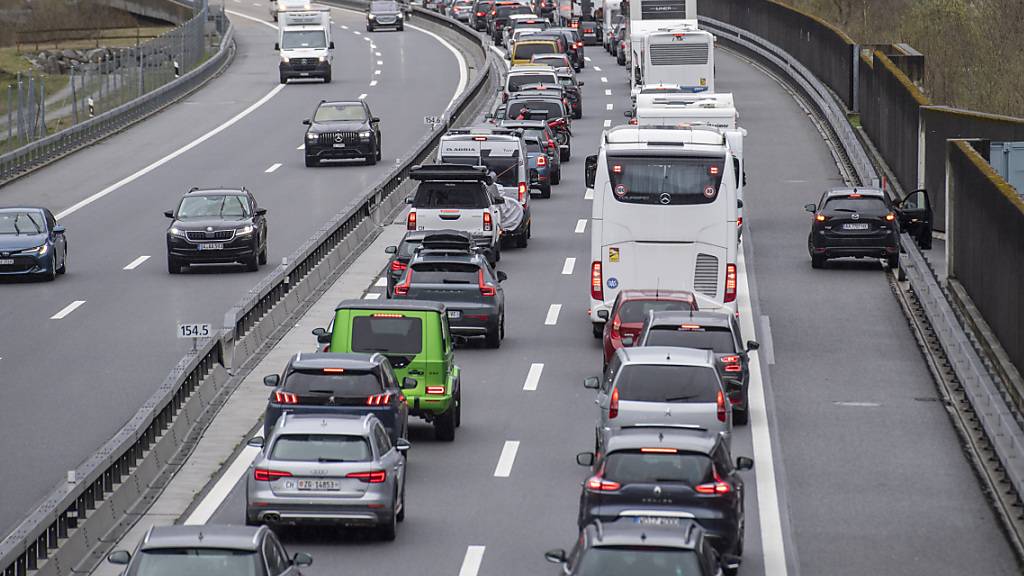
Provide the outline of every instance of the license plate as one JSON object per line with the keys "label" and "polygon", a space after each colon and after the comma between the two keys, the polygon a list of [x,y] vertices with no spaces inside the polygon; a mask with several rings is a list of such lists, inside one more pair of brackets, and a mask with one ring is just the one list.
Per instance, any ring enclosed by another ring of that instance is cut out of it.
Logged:
{"label": "license plate", "polygon": [[321,491],[335,491],[340,490],[340,483],[336,480],[308,479],[301,479],[297,481],[297,486],[299,490]]}
{"label": "license plate", "polygon": [[843,230],[865,230],[869,229],[869,223],[847,223],[843,225]]}
{"label": "license plate", "polygon": [[333,147],[336,148],[344,148],[345,146],[345,144],[341,143],[339,143],[333,144]]}
{"label": "license plate", "polygon": [[203,243],[198,245],[198,250],[202,251],[213,250],[221,250],[225,247],[223,243]]}
{"label": "license plate", "polygon": [[635,524],[662,526],[676,526],[680,525],[680,521],[678,518],[664,517],[637,517],[633,519]]}
{"label": "license plate", "polygon": [[0,259],[0,265],[12,265],[15,263],[14,259]]}
{"label": "license plate", "polygon": [[300,76],[307,77],[305,76],[309,76],[309,73],[307,72],[300,72]]}
{"label": "license plate", "polygon": [[447,310],[447,315],[449,319],[457,319],[461,318],[461,311],[457,310]]}

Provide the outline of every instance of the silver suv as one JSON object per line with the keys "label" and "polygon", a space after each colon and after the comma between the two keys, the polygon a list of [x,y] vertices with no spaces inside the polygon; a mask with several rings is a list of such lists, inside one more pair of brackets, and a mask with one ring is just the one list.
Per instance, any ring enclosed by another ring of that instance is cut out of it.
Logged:
{"label": "silver suv", "polygon": [[246,521],[247,525],[317,523],[377,527],[383,540],[394,540],[397,522],[404,520],[405,474],[404,452],[411,446],[402,438],[393,445],[381,421],[371,414],[359,416],[300,414],[286,412],[277,422],[267,439],[255,437],[249,443],[262,448],[247,477],[246,502]]}
{"label": "silver suv", "polygon": [[584,382],[584,387],[599,390],[595,403],[600,407],[596,434],[596,451],[601,452],[608,434],[617,429],[625,427],[651,425],[691,428],[721,433],[727,442],[731,439],[732,423],[731,405],[717,372],[713,353],[707,350],[655,346],[638,348],[620,348],[613,357],[603,377],[589,377]]}

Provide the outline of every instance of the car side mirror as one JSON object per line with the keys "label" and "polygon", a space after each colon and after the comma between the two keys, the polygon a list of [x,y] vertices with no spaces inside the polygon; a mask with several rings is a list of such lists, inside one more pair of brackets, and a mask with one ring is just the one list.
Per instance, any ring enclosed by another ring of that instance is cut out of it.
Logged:
{"label": "car side mirror", "polygon": [[307,567],[313,565],[313,560],[312,556],[307,553],[299,552],[295,553],[291,560],[291,563],[296,566],[303,567]]}
{"label": "car side mirror", "polygon": [[256,209],[255,214],[259,216],[265,216],[267,213],[267,209],[262,207]]}
{"label": "car side mirror", "polygon": [[54,234],[64,234],[65,232],[65,227],[59,224],[54,226],[53,231]]}
{"label": "car side mirror", "polygon": [[505,199],[502,197],[498,196],[493,199],[492,204],[497,205],[502,205],[505,203]]}
{"label": "car side mirror", "polygon": [[312,333],[317,338],[317,342],[321,344],[329,344],[331,340],[332,334],[322,327],[318,327],[313,330]]}
{"label": "car side mirror", "polygon": [[508,275],[503,271],[497,271],[496,273],[496,277],[499,283],[503,282],[508,279]]}
{"label": "car side mirror", "polygon": [[577,84],[579,87],[583,87],[585,84],[585,82],[581,81]]}
{"label": "car side mirror", "polygon": [[335,45],[333,41],[332,40],[329,44],[329,49],[333,49],[332,50],[335,48]]}
{"label": "car side mirror", "polygon": [[559,564],[565,564],[567,557],[566,553],[564,549],[553,549],[545,552],[544,557],[547,561],[552,563]]}
{"label": "car side mirror", "polygon": [[754,464],[754,459],[747,457],[738,457],[736,463],[736,468],[739,470],[749,470],[753,468]]}
{"label": "car side mirror", "polygon": [[275,51],[280,51],[280,45],[279,43],[275,43],[274,48]]}
{"label": "car side mirror", "polygon": [[264,377],[263,381],[265,385],[269,387],[277,387],[280,383],[280,375],[276,374],[271,374]]}
{"label": "car side mirror", "polygon": [[410,206],[413,202],[413,196],[408,196],[407,198],[406,196],[405,202],[406,204],[410,204]]}
{"label": "car side mirror", "polygon": [[174,215],[173,210],[165,210],[164,213],[165,217],[173,219],[174,217]]}
{"label": "car side mirror", "polygon": [[632,347],[635,341],[634,336],[630,335],[622,335],[621,341],[624,347]]}
{"label": "car side mirror", "polygon": [[585,184],[587,188],[593,188],[596,178],[598,159],[597,155],[586,156],[585,163]]}
{"label": "car side mirror", "polygon": [[623,112],[623,116],[627,118],[632,118],[634,117],[634,113],[632,110],[628,110]]}
{"label": "car side mirror", "polygon": [[370,122],[373,123],[379,123],[381,119],[378,117],[375,116],[370,118]]}
{"label": "car side mirror", "polygon": [[396,443],[395,447],[398,451],[403,453],[408,451],[411,447],[411,443],[404,438],[399,438]]}
{"label": "car side mirror", "polygon": [[812,213],[816,212],[817,207],[816,204],[806,204],[804,207],[805,211]]}
{"label": "car side mirror", "polygon": [[583,384],[585,388],[590,389],[595,389],[595,390],[600,388],[600,377],[586,377]]}
{"label": "car side mirror", "polygon": [[311,120],[309,119],[304,119],[302,122],[302,124],[307,126],[311,125]]}
{"label": "car side mirror", "polygon": [[397,246],[387,246],[384,250],[386,254],[396,254],[397,252]]}
{"label": "car side mirror", "polygon": [[760,348],[759,342],[752,340],[748,340],[746,344],[747,346],[747,352],[757,350]]}
{"label": "car side mirror", "polygon": [[597,316],[602,319],[607,320],[609,317],[609,311],[607,310],[600,310],[597,312]]}
{"label": "car side mirror", "polygon": [[415,389],[418,385],[418,381],[414,378],[410,377],[406,377],[402,379],[401,389]]}
{"label": "car side mirror", "polygon": [[110,553],[107,557],[107,561],[112,564],[119,565],[128,565],[131,559],[131,555],[128,551],[124,550],[117,550]]}
{"label": "car side mirror", "polygon": [[739,208],[743,208],[744,204],[743,200],[741,199],[737,199],[737,207]]}
{"label": "car side mirror", "polygon": [[588,467],[593,465],[595,460],[595,454],[592,452],[581,452],[576,455],[576,460],[578,465]]}
{"label": "car side mirror", "polygon": [[265,441],[264,437],[260,436],[254,436],[247,441],[247,446],[258,448],[263,448]]}

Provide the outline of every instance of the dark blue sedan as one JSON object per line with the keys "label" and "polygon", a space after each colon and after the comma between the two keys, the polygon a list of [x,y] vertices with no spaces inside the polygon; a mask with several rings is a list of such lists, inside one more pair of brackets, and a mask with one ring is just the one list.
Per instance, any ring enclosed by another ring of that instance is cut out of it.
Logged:
{"label": "dark blue sedan", "polygon": [[58,224],[54,216],[48,209],[35,207],[0,208],[0,276],[23,275],[40,276],[47,280],[53,280],[57,274],[65,274],[66,266],[67,244],[64,227]]}

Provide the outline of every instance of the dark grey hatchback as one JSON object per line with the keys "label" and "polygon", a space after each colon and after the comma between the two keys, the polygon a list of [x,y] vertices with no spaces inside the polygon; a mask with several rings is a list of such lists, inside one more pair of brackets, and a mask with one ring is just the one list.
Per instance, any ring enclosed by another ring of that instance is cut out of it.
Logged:
{"label": "dark grey hatchback", "polygon": [[0,208],[0,276],[39,276],[47,280],[52,280],[58,275],[66,272],[67,243],[64,227],[58,224],[54,216],[48,209],[36,207]]}
{"label": "dark grey hatchback", "polygon": [[251,193],[245,189],[206,189],[192,188],[181,200],[175,210],[167,210],[164,214],[173,221],[167,231],[167,254],[168,270],[170,274],[178,274],[182,268],[195,264],[220,264],[243,263],[249,271],[257,271],[259,266],[267,263],[267,229],[266,210],[259,207]]}
{"label": "dark grey hatchback", "polygon": [[366,31],[373,31],[379,28],[393,28],[401,32],[404,28],[405,12],[400,4],[393,0],[372,0],[367,9],[367,14]]}

